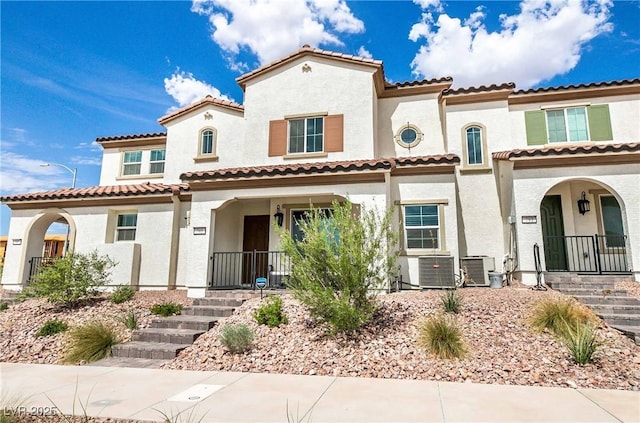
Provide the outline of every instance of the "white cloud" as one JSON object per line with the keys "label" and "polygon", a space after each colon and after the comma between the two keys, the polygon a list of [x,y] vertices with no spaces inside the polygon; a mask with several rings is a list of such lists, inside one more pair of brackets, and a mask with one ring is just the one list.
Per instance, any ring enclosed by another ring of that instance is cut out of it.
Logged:
{"label": "white cloud", "polygon": [[23,155],[13,152],[3,151],[2,156],[2,165],[0,168],[0,183],[2,195],[8,195],[21,193],[52,190],[63,187],[70,187],[72,179],[69,172],[61,168],[53,166],[41,167],[44,161],[40,159],[33,159]]}
{"label": "white cloud", "polygon": [[443,7],[440,1],[441,0],[413,0],[414,3],[418,5],[423,9],[429,9],[429,8],[433,9],[437,11],[442,11]]}
{"label": "white cloud", "polygon": [[177,70],[172,76],[164,79],[165,91],[174,98],[180,107],[188,105],[208,95],[224,100],[232,101],[230,98],[223,94],[216,88],[202,81],[197,80],[191,73],[187,73],[183,71]]}
{"label": "white cloud", "polygon": [[367,50],[364,46],[360,46],[360,47],[358,50],[357,54],[359,57],[370,58],[370,59],[374,57],[373,56],[372,53]]}
{"label": "white cloud", "polygon": [[[360,33],[364,31],[364,23],[355,17],[344,0],[194,0],[191,11],[207,16],[212,27],[212,38],[230,57],[232,63],[236,62],[236,57],[244,48],[256,55],[261,65],[293,52],[305,44],[316,46],[326,44],[342,46],[343,42],[339,39],[338,34]],[[234,67],[243,70],[247,65],[243,63]]]}
{"label": "white cloud", "polygon": [[102,163],[102,158],[100,157],[84,156],[72,156],[69,161],[75,165],[79,165],[100,166]]}
{"label": "white cloud", "polygon": [[[613,27],[609,21],[611,0],[523,0],[520,4],[520,13],[512,16],[500,15],[501,29],[490,33],[484,24],[485,14],[481,7],[463,21],[443,13],[434,20],[432,13],[423,13],[420,21],[411,28],[409,39],[417,41],[424,37],[425,43],[419,49],[411,64],[414,74],[421,77],[453,76],[455,86],[487,85],[492,83],[515,82],[519,88],[527,88],[567,72],[576,66],[587,43],[600,34],[611,31]],[[415,3],[423,3],[432,8],[434,1],[419,1]]]}

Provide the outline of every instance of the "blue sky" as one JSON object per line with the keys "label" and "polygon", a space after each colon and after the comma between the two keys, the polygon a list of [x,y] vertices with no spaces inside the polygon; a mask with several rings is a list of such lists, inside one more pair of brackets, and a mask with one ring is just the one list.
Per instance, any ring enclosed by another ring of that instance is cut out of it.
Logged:
{"label": "blue sky", "polygon": [[[55,189],[71,185],[71,174],[60,167],[40,167],[43,162],[61,163],[78,170],[77,187],[98,185],[101,153],[94,140],[102,136],[164,131],[156,120],[173,108],[184,106],[208,94],[242,103],[243,95],[234,79],[243,73],[295,50],[305,43],[325,49],[383,59],[386,78],[393,82],[453,75],[455,87],[466,87],[513,81],[520,88],[564,85],[640,77],[640,2],[599,0],[577,1],[446,1],[435,0],[389,1],[299,0],[206,0],[202,1],[127,2],[111,1],[79,2],[0,2],[1,35],[0,191],[2,195]],[[0,235],[8,234],[10,210],[2,205]]]}

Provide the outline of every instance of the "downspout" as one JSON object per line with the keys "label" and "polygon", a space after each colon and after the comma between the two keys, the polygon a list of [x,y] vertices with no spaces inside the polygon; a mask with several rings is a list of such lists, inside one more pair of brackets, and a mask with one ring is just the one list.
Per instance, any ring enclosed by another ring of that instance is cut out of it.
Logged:
{"label": "downspout", "polygon": [[[384,172],[385,190],[385,194],[387,207],[396,207],[392,200],[391,187],[391,174],[396,168],[396,162],[394,158],[389,159],[390,167],[388,171]],[[391,293],[392,287],[392,282],[389,278],[387,289],[387,293]]]}
{"label": "downspout", "polygon": [[179,196],[180,192],[180,187],[172,187],[172,197],[171,197],[173,208],[172,212],[173,212],[171,239],[169,253],[169,272],[167,284],[169,290],[175,290],[176,288],[177,270],[179,246],[180,224],[180,208],[181,204]]}

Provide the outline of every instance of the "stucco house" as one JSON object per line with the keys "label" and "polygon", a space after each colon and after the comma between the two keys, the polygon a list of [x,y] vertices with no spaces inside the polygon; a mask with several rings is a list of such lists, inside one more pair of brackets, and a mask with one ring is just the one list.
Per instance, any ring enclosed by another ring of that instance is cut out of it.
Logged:
{"label": "stucco house", "polygon": [[355,204],[382,210],[394,208],[400,239],[401,280],[417,287],[431,285],[464,266],[480,263],[480,279],[487,270],[501,270],[504,257],[517,264],[515,275],[528,285],[537,282],[533,245],[540,245],[543,271],[622,273],[640,279],[640,79],[522,90],[510,83],[453,90],[451,77],[391,84],[385,80],[383,62],[304,46],[291,54],[236,78],[244,93],[243,105],[208,97],[159,118],[166,132],[97,138],[104,151],[99,186],[6,196],[1,199],[12,211],[2,287],[17,290],[30,280],[32,258],[41,256],[45,233],[50,223],[62,219],[70,225],[70,248],[83,253],[95,249],[117,260],[113,283],[134,285],[142,289],[187,289],[190,297],[204,296],[208,288],[249,287],[256,276],[270,277],[270,283],[280,283],[288,271],[275,227],[278,223],[299,236],[298,223],[310,205],[327,208],[333,200],[349,199]]}

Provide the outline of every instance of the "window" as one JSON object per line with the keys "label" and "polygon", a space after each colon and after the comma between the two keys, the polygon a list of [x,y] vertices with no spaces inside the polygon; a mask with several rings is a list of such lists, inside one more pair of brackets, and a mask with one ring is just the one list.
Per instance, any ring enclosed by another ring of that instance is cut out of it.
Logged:
{"label": "window", "polygon": [[405,205],[404,211],[405,248],[409,249],[440,249],[440,228],[439,205]]}
{"label": "window", "polygon": [[602,214],[602,224],[605,236],[605,242],[607,247],[625,247],[624,236],[624,232],[620,207],[615,197],[608,195],[603,195],[599,197]]}
{"label": "window", "polygon": [[466,129],[466,137],[467,159],[467,163],[470,165],[474,165],[483,164],[483,154],[482,131],[480,127],[475,126],[471,126]]}
{"label": "window", "polygon": [[550,143],[557,142],[565,142],[570,141],[574,142],[581,141],[589,141],[587,126],[587,117],[585,107],[570,108],[557,110],[546,110],[548,133],[548,139]]}
{"label": "window", "polygon": [[123,157],[123,168],[122,175],[138,175],[141,173],[142,151],[125,151]]}
{"label": "window", "polygon": [[[301,227],[301,223],[309,220],[310,216],[310,210],[293,210],[291,213],[291,235],[295,242],[299,242],[304,241],[305,235]],[[338,229],[331,230],[332,223],[332,213],[331,209],[322,208],[318,210],[324,217],[329,236],[333,237],[337,243],[339,236],[336,231]]]}
{"label": "window", "polygon": [[288,153],[304,153],[323,152],[324,117],[309,117],[311,118],[295,119],[289,120],[289,134]]}
{"label": "window", "polygon": [[134,241],[136,236],[137,216],[136,212],[129,214],[120,214],[117,216],[116,239],[118,241]]}
{"label": "window", "polygon": [[201,132],[200,151],[200,155],[215,155],[215,149],[216,131],[212,129],[206,129]]}
{"label": "window", "polygon": [[394,137],[397,143],[401,146],[405,148],[411,148],[419,144],[423,138],[423,134],[417,126],[407,123],[400,128]]}
{"label": "window", "polygon": [[159,174],[164,173],[165,157],[165,149],[160,149],[158,150],[151,150],[150,159],[150,165],[149,174]]}

